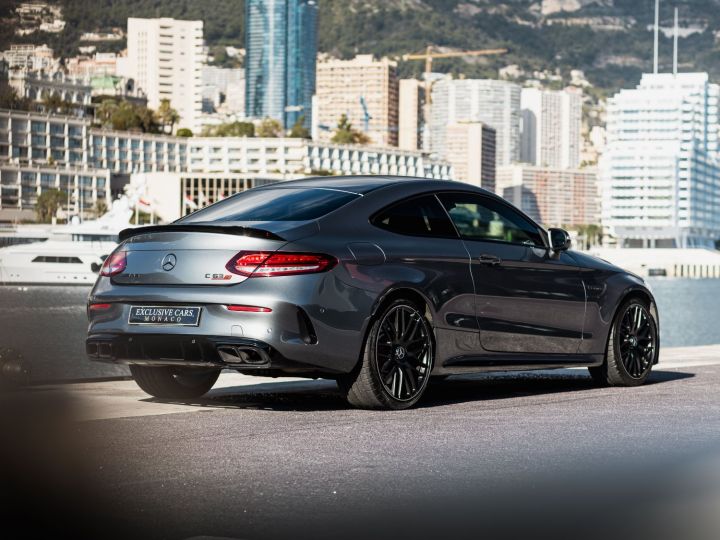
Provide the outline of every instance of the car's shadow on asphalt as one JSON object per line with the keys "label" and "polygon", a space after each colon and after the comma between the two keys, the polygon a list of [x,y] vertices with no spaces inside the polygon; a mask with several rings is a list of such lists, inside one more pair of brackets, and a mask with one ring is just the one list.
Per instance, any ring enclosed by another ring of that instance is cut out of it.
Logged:
{"label": "car's shadow on asphalt", "polygon": [[[584,393],[589,399],[597,392],[614,392],[632,390],[623,388],[598,388],[584,371],[544,371],[542,372],[501,373],[452,376],[446,379],[432,380],[422,400],[418,403],[417,408],[429,408],[467,402],[480,402],[550,395],[564,395],[571,394],[582,399]],[[157,402],[183,404],[199,407],[250,409],[305,412],[341,410],[351,409],[340,393],[334,381],[328,380],[308,380],[225,387],[212,390],[202,398],[194,400],[170,400],[149,399]],[[655,371],[645,386],[668,383],[694,377],[692,373],[673,371]]]}

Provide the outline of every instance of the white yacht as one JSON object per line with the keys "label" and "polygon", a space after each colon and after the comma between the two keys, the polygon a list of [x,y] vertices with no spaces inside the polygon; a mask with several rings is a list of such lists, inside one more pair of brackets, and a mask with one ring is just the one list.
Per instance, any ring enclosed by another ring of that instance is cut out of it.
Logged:
{"label": "white yacht", "polygon": [[0,284],[92,285],[104,260],[117,245],[118,235],[122,229],[129,227],[128,223],[132,213],[128,201],[124,198],[114,202],[111,211],[96,220],[75,224],[49,227],[47,240],[37,242],[14,245],[0,249]]}

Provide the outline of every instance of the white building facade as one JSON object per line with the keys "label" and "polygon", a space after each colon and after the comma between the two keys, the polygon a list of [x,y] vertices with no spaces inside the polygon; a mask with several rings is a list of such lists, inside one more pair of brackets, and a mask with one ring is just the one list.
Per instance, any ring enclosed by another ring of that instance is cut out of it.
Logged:
{"label": "white building facade", "polygon": [[555,168],[577,168],[580,164],[580,155],[582,143],[582,94],[580,90],[572,89],[560,91],[550,91],[533,88],[523,88],[521,95],[521,138],[520,161],[534,165]]}
{"label": "white building facade", "polygon": [[135,80],[137,85],[147,94],[149,108],[157,109],[163,100],[168,99],[172,107],[179,113],[181,120],[177,127],[186,127],[195,131],[199,129],[202,106],[203,26],[203,21],[182,21],[169,18],[151,19],[128,18],[128,31],[127,35],[128,53],[124,74]]}
{"label": "white building facade", "polygon": [[497,172],[497,183],[496,192],[504,198],[522,210],[532,218],[546,227],[574,227],[582,225],[599,225],[600,209],[597,185],[597,171],[593,169],[575,169],[540,167],[521,164],[499,168]]}
{"label": "white building facade", "polygon": [[370,139],[372,144],[379,146],[398,146],[398,81],[396,73],[397,63],[386,58],[377,60],[371,55],[358,55],[354,58],[349,60],[330,59],[317,63],[317,101],[318,113],[317,124],[323,128],[319,133],[321,141],[330,141],[342,115],[345,114],[355,129],[364,132]]}
{"label": "white building facade", "polygon": [[471,184],[494,192],[496,188],[496,133],[494,129],[480,122],[461,122],[448,126],[446,135],[447,158],[453,168],[455,180]]}
{"label": "white building facade", "polygon": [[432,105],[429,122],[429,149],[443,158],[447,154],[446,135],[448,126],[466,121],[483,122],[496,130],[496,162],[498,166],[508,165],[519,161],[520,153],[520,119],[521,87],[514,83],[498,80],[474,80],[468,79],[456,80],[445,78],[434,83],[432,91]]}
{"label": "white building facade", "polygon": [[424,100],[425,86],[423,82],[416,79],[403,79],[399,81],[399,103],[398,126],[398,145],[400,149],[415,151],[423,148],[422,139],[423,118],[422,115]]}
{"label": "white building facade", "polygon": [[600,163],[602,179],[603,207],[603,222],[623,247],[713,247],[720,238],[720,167],[718,145],[720,85],[710,83],[707,73],[684,73],[680,74],[645,74],[636,89],[622,90],[608,101],[606,149]]}

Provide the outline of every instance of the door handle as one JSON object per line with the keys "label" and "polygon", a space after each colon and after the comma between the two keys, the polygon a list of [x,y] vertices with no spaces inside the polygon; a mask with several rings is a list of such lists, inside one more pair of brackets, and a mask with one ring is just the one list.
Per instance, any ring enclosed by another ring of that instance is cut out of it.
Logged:
{"label": "door handle", "polygon": [[486,265],[495,266],[500,265],[502,261],[499,257],[492,255],[487,254],[483,254],[479,256],[479,262]]}

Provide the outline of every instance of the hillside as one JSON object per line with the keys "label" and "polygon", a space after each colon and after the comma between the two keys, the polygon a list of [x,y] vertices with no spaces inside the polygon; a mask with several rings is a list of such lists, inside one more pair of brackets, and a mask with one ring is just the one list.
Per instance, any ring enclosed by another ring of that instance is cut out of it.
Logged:
{"label": "hillside", "polygon": [[[518,64],[526,70],[544,69],[559,70],[564,76],[573,68],[583,69],[595,85],[610,90],[636,83],[640,73],[650,68],[652,53],[652,35],[648,28],[653,18],[653,0],[320,0],[320,51],[347,58],[357,52],[394,56],[421,50],[428,44],[451,49],[472,49],[501,46],[509,48],[511,53],[503,57],[486,59],[441,61],[436,63],[436,70],[476,76],[496,76],[498,68],[508,64]],[[0,28],[0,46],[23,41],[46,42],[64,55],[76,54],[81,32],[123,27],[128,16],[165,16],[188,19],[204,19],[207,44],[243,46],[243,0],[58,0],[68,24],[62,33],[13,36],[6,15],[16,0],[9,0],[0,11],[3,22]],[[720,0],[663,0],[662,23],[668,34],[674,5],[680,5],[683,36],[680,46],[680,63],[683,70],[709,70],[720,81]],[[661,40],[662,63],[668,68],[671,61],[671,40],[669,35]],[[420,63],[400,63],[402,76],[420,73]],[[124,43],[115,42],[102,47],[119,50]]]}

